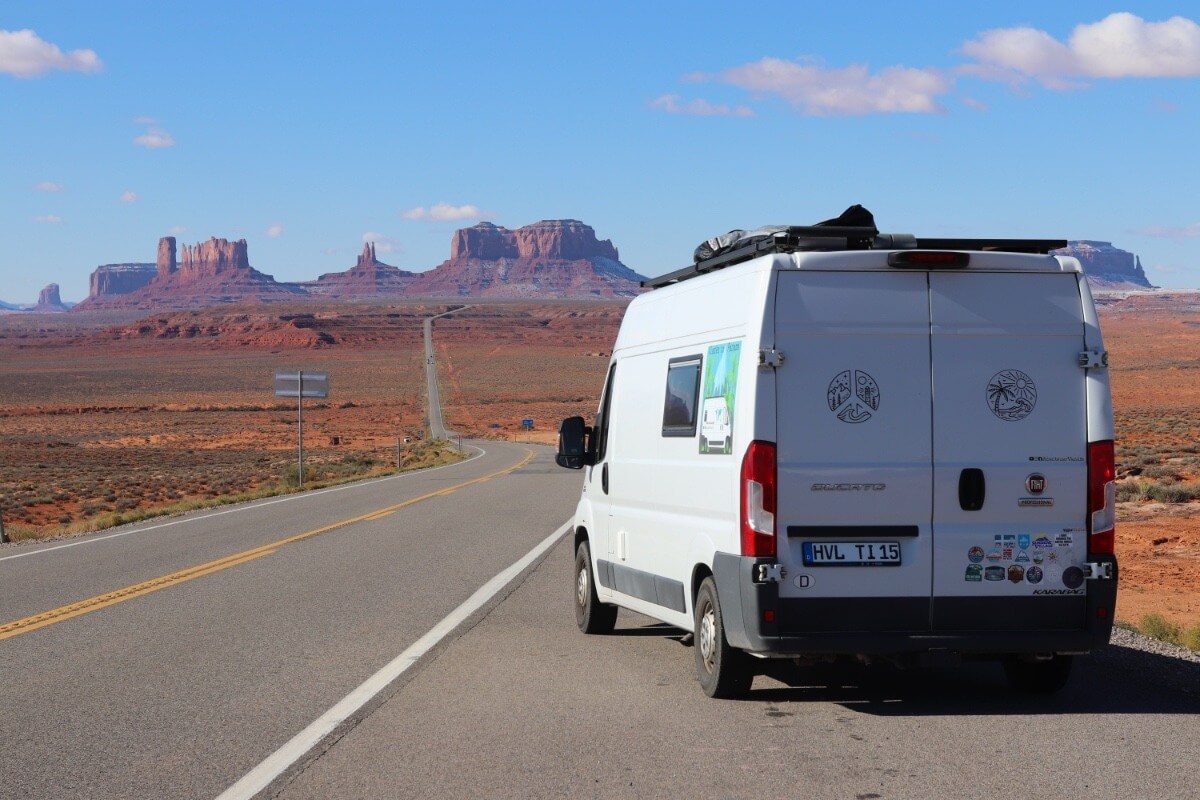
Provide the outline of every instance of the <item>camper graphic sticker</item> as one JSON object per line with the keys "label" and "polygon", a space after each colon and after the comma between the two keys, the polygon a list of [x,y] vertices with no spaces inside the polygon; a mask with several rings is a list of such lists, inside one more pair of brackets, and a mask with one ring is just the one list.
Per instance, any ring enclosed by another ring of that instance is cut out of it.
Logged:
{"label": "camper graphic sticker", "polygon": [[727,454],[732,452],[732,439],[735,414],[735,401],[741,342],[728,342],[709,346],[707,353],[701,396],[701,418],[699,449],[700,454]]}

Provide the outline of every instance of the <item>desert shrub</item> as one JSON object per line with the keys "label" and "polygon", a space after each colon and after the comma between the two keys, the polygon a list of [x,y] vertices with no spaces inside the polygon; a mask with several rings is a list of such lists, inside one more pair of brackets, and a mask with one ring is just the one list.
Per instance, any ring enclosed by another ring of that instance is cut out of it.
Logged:
{"label": "desert shrub", "polygon": [[291,487],[295,487],[299,485],[299,467],[295,464],[290,464],[285,467],[283,479],[286,486]]}
{"label": "desert shrub", "polygon": [[1182,646],[1195,651],[1200,651],[1200,621],[1194,626],[1183,631],[1181,637],[1180,643]]}
{"label": "desert shrub", "polygon": [[1180,476],[1176,468],[1171,466],[1165,465],[1154,464],[1144,468],[1142,475],[1148,478],[1174,481],[1178,480]]}
{"label": "desert shrub", "polygon": [[1171,622],[1159,614],[1148,614],[1143,617],[1139,627],[1144,635],[1177,645],[1181,643],[1183,632],[1180,626]]}
{"label": "desert shrub", "polygon": [[1129,502],[1144,501],[1149,499],[1152,484],[1148,481],[1130,479],[1118,482],[1116,485],[1116,500],[1119,502]]}
{"label": "desert shrub", "polygon": [[1185,503],[1200,499],[1200,485],[1174,484],[1151,485],[1149,492],[1150,499],[1165,503]]}
{"label": "desert shrub", "polygon": [[68,513],[63,513],[65,514],[60,515],[58,519],[59,523],[66,524],[72,521],[72,515]]}

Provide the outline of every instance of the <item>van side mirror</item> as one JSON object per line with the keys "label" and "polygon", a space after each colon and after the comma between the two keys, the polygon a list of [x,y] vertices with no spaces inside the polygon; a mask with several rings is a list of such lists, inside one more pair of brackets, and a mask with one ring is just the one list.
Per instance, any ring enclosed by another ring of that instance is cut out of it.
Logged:
{"label": "van side mirror", "polygon": [[564,419],[560,425],[558,443],[558,452],[555,460],[559,466],[571,469],[580,469],[586,465],[593,463],[587,448],[587,438],[591,431],[585,424],[583,417],[575,416]]}

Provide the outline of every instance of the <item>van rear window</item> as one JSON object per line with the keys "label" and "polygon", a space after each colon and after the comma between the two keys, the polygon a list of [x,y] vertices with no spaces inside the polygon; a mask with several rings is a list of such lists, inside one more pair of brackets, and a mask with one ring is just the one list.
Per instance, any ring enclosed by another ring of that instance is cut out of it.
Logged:
{"label": "van rear window", "polygon": [[671,359],[668,366],[662,432],[663,437],[690,437],[695,435],[697,422],[696,409],[700,385],[701,363],[701,355],[697,355]]}

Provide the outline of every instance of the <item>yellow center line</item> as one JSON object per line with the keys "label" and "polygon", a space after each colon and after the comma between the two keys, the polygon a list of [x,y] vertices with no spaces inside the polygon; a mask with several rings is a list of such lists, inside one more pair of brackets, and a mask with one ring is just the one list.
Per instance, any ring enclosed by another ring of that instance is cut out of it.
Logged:
{"label": "yellow center line", "polygon": [[64,606],[0,625],[0,641],[9,638],[177,585],[272,554],[280,547],[360,522],[377,520],[404,508],[432,498],[447,495],[459,490],[522,469],[534,456],[534,452],[527,449],[525,457],[518,463],[505,469],[364,514],[205,563]]}

